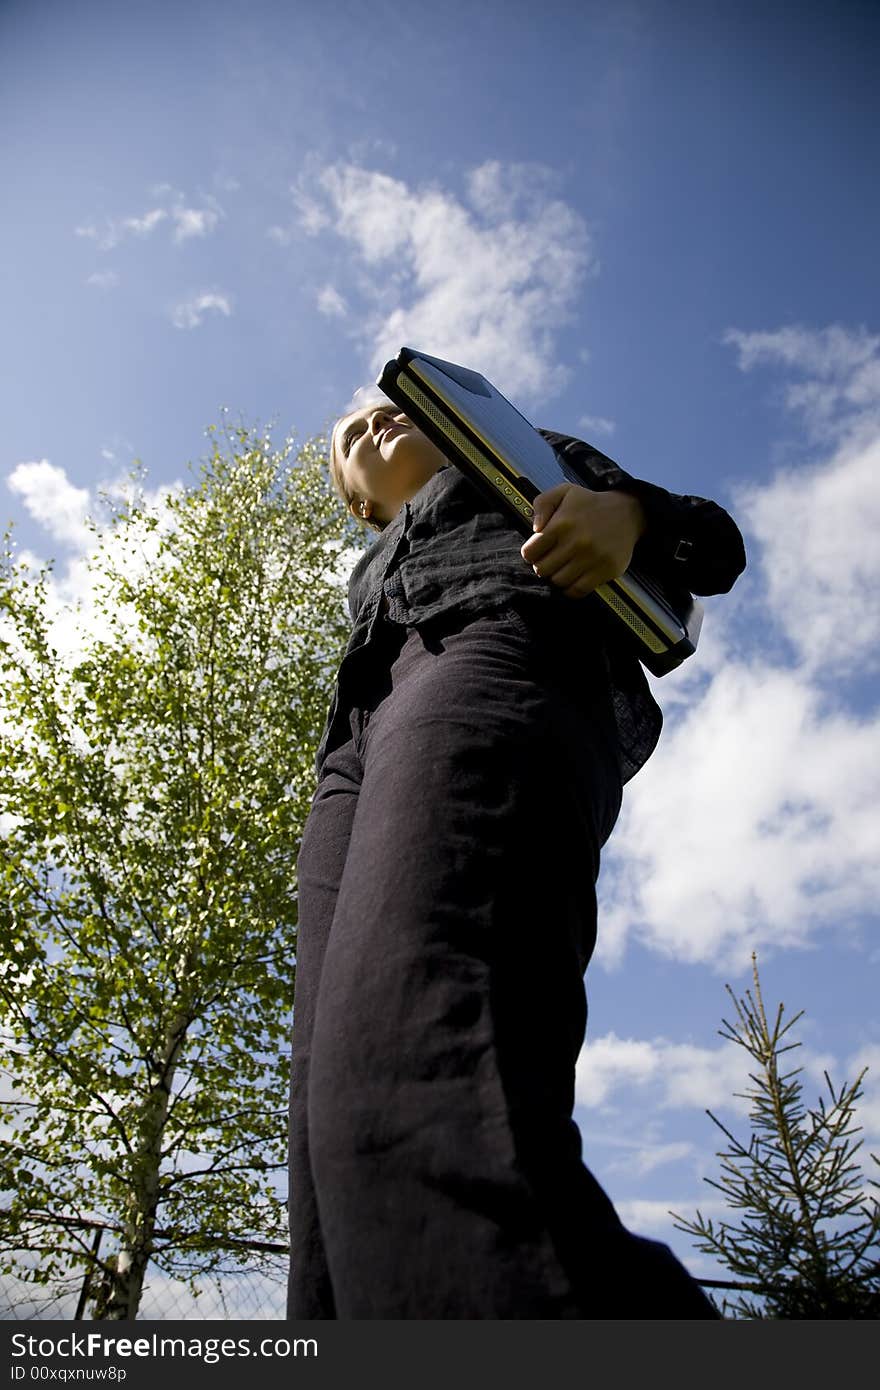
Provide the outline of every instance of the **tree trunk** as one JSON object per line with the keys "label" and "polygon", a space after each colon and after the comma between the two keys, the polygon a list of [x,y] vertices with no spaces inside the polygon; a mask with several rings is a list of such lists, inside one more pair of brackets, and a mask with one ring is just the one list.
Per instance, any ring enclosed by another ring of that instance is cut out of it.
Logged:
{"label": "tree trunk", "polygon": [[190,1013],[180,1008],[169,1022],[161,1054],[158,1079],[147,1100],[141,1130],[141,1142],[132,1164],[132,1185],[122,1234],[103,1314],[107,1320],[135,1320],[139,1309],[146,1272],[152,1253],[158,1206],[162,1142],[177,1059],[191,1019]]}

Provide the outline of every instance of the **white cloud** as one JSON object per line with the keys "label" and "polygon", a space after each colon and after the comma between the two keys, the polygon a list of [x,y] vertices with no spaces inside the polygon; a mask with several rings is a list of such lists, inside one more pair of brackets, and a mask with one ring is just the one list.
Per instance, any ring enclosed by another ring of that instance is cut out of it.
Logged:
{"label": "white cloud", "polygon": [[[880,1141],[880,1043],[870,1043],[861,1048],[850,1061],[845,1074],[833,1079],[839,1084],[843,1080],[851,1084],[865,1067],[869,1070],[862,1081],[863,1094],[856,1108],[857,1123],[861,1126],[866,1150],[876,1152]],[[862,1161],[865,1168],[869,1166],[867,1156],[863,1155]],[[874,1171],[870,1175],[875,1178],[879,1175]]]}
{"label": "white cloud", "polygon": [[779,330],[747,333],[737,329],[729,329],[723,339],[738,348],[740,369],[747,371],[760,364],[781,363],[788,368],[797,368],[819,379],[835,380],[839,383],[844,397],[850,396],[852,380],[862,380],[865,368],[877,362],[880,337],[869,334],[864,328],[855,331],[845,326],[834,325],[821,330],[810,330],[800,326],[787,326]]}
{"label": "white cloud", "polygon": [[[182,489],[178,480],[149,490],[124,473],[97,484],[93,493],[71,485],[64,469],[43,461],[19,464],[7,478],[9,487],[21,497],[29,514],[54,539],[71,547],[63,562],[47,575],[47,611],[50,626],[49,637],[54,648],[66,661],[76,660],[90,639],[110,633],[106,619],[99,619],[95,606],[95,574],[92,563],[102,546],[117,544],[113,531],[105,528],[102,497],[118,501],[133,498],[148,512],[158,517],[158,525],[127,528],[125,566],[131,575],[141,572],[154,560],[172,518],[165,505],[168,497]],[[43,559],[32,550],[21,549],[16,552],[16,562],[35,574],[45,567]],[[85,526],[86,517],[96,518],[96,529]]]}
{"label": "white cloud", "polygon": [[469,203],[477,213],[492,223],[516,216],[521,206],[539,198],[546,201],[554,195],[558,181],[557,173],[546,166],[535,163],[503,163],[498,160],[487,160],[481,165],[469,171],[465,179]]}
{"label": "white cloud", "polygon": [[319,291],[317,297],[317,305],[319,312],[328,317],[344,317],[347,312],[347,305],[345,299],[333,286],[328,284]]}
{"label": "white cloud", "polygon": [[[880,524],[880,400],[866,388],[880,355],[880,340],[835,329],[811,337],[802,330],[730,336],[745,367],[770,359],[817,373],[806,385],[835,380],[834,439],[823,433],[822,452],[799,470],[787,468],[763,486],[740,487],[733,510],[746,533],[750,567],[729,598],[710,599],[699,653],[679,671],[654,684],[668,723],[656,754],[627,790],[622,817],[607,849],[600,885],[603,909],[598,958],[615,966],[633,934],[659,953],[713,965],[717,971],[744,966],[752,950],[809,946],[820,931],[845,930],[876,910],[880,881],[880,859],[876,852],[876,810],[880,788],[880,717],[847,701],[847,683],[876,670],[880,620],[880,562],[876,540]],[[811,406],[790,402],[812,431]]]}
{"label": "white cloud", "polygon": [[178,242],[195,237],[203,237],[209,234],[216,226],[218,219],[218,213],[212,209],[201,209],[187,208],[177,204],[170,211],[175,224],[173,236],[174,241]]}
{"label": "white cloud", "polygon": [[[593,1162],[597,1162],[606,1177],[644,1178],[672,1164],[685,1165],[683,1171],[696,1172],[704,1158],[699,1146],[689,1140],[664,1140],[658,1114],[645,1120],[644,1108],[640,1104],[634,1108],[636,1123],[628,1122],[615,1112],[616,1125],[596,1124],[594,1110],[580,1116],[583,1127],[583,1140]],[[610,1107],[606,1107],[606,1113],[613,1113]]]}
{"label": "white cloud", "polygon": [[[687,1204],[678,1203],[673,1199],[666,1200],[646,1199],[631,1199],[617,1202],[616,1206],[622,1222],[628,1229],[641,1235],[663,1240],[668,1243],[673,1229],[673,1218],[669,1212],[677,1210],[688,1220],[693,1214]],[[711,1199],[706,1201],[700,1200],[698,1204],[703,1216],[717,1219],[722,1216],[729,1216],[729,1209],[721,1198]],[[705,1256],[701,1262],[694,1256],[686,1261],[690,1271],[699,1273],[707,1263]],[[714,1275],[718,1277],[717,1270],[710,1270]],[[686,1210],[680,1210],[683,1204]]]}
{"label": "white cloud", "polygon": [[140,237],[145,237],[151,234],[159,224],[165,220],[168,214],[164,209],[156,208],[139,217],[129,217],[122,220],[121,227],[123,231],[129,231]]}
{"label": "white cloud", "polygon": [[[748,1136],[745,1121],[753,1105],[748,1095],[756,1089],[752,1078],[760,1069],[744,1048],[725,1038],[714,1048],[657,1037],[649,1039],[621,1038],[611,1032],[585,1042],[576,1063],[576,1105],[601,1114],[628,1116],[628,1127],[614,1130],[600,1141],[611,1150],[627,1150],[629,1168],[645,1173],[662,1164],[675,1161],[695,1151],[693,1144],[680,1138],[665,1142],[660,1135],[659,1123],[662,1112],[688,1110],[733,1115],[731,1126],[741,1137]],[[802,1043],[786,1057],[786,1068],[799,1069],[806,1109],[816,1108],[820,1095],[828,1099],[826,1071],[835,1085],[852,1081],[864,1065],[871,1068],[865,1080],[865,1100],[858,1107],[858,1116],[868,1132],[878,1133],[877,1102],[880,1098],[880,1047],[868,1045],[844,1066],[833,1056]],[[586,1129],[597,1136],[602,1132],[588,1119]],[[808,1021],[800,1025],[800,1038],[810,1031]],[[637,1117],[639,1133],[633,1135],[632,1118]],[[734,1021],[731,1003],[724,1012]]]}
{"label": "white cloud", "polygon": [[660,1058],[656,1045],[646,1040],[620,1039],[611,1033],[585,1044],[578,1058],[576,1074],[576,1103],[585,1106],[600,1106],[621,1082],[639,1084],[656,1076],[660,1066]]}
{"label": "white cloud", "polygon": [[143,239],[149,236],[168,215],[163,208],[154,208],[140,216],[131,216],[121,219],[108,219],[105,223],[103,229],[94,224],[79,225],[75,229],[75,235],[95,241],[100,250],[112,250],[130,234]]}
{"label": "white cloud", "polygon": [[758,559],[771,613],[791,643],[798,661],[821,678],[825,668],[836,680],[859,663],[876,670],[880,645],[880,543],[880,428],[872,438],[860,430],[845,438],[829,460],[804,469],[783,471],[766,487],[741,487],[737,493],[737,512],[759,545]]}
{"label": "white cloud", "polygon": [[80,548],[88,543],[90,534],[86,525],[89,506],[88,490],[75,487],[68,479],[64,470],[43,460],[19,463],[7,478],[9,489],[21,498],[27,511],[55,539]]}
{"label": "white cloud", "polygon": [[665,735],[652,759],[631,785],[622,817],[609,846],[600,884],[603,900],[602,958],[619,960],[627,934],[635,930],[644,943],[666,955],[713,964],[717,970],[743,966],[753,949],[807,944],[815,930],[874,909],[880,884],[876,844],[877,769],[880,765],[880,721],[829,708],[801,674],[757,662],[749,665],[732,663],[716,672],[708,688]]}
{"label": "white cloud", "polygon": [[695,1146],[688,1141],[675,1141],[664,1143],[652,1143],[646,1147],[635,1150],[629,1169],[639,1176],[646,1176],[659,1168],[688,1159],[694,1154]]}
{"label": "white cloud", "polygon": [[589,435],[606,434],[613,434],[617,426],[614,421],[605,417],[585,415],[578,420],[578,427],[583,430]]}
{"label": "white cloud", "polygon": [[74,230],[74,234],[79,237],[95,241],[101,250],[109,250],[117,245],[119,238],[118,231],[114,224],[108,223],[103,232],[94,224],[85,224],[77,226]]}
{"label": "white cloud", "polygon": [[649,1092],[657,1109],[730,1107],[745,1111],[745,1102],[733,1101],[733,1093],[744,1088],[748,1076],[743,1053],[730,1042],[713,1049],[659,1039],[620,1039],[613,1032],[586,1042],[578,1058],[576,1073],[576,1104],[590,1108],[614,1106],[623,1091],[633,1087]]}
{"label": "white cloud", "polygon": [[111,289],[117,286],[119,282],[119,276],[115,271],[109,270],[108,271],[96,272],[89,276],[86,283],[104,290]]}
{"label": "white cloud", "polygon": [[790,383],[785,398],[789,407],[802,413],[812,433],[821,438],[852,426],[854,415],[871,410],[876,425],[876,412],[880,404],[880,337],[869,334],[865,329],[853,330],[837,324],[821,330],[810,330],[800,326],[789,326],[770,332],[745,332],[730,328],[723,339],[737,348],[740,368],[745,372],[762,365],[780,366],[805,376],[807,380]]}
{"label": "white cloud", "polygon": [[301,228],[311,235],[330,228],[354,250],[363,297],[358,333],[374,372],[405,343],[473,366],[491,376],[507,395],[534,402],[560,390],[569,374],[555,359],[555,331],[568,319],[585,274],[595,265],[586,224],[568,205],[548,193],[550,177],[534,168],[491,163],[467,174],[465,199],[434,184],[415,189],[385,174],[349,163],[337,163],[303,179],[294,192]]}
{"label": "white cloud", "polygon": [[168,224],[172,229],[172,238],[175,243],[206,236],[214,230],[224,213],[217,200],[207,194],[203,198],[203,206],[197,207],[188,206],[184,195],[165,183],[153,188],[152,195],[161,202],[142,214],[106,220],[102,229],[95,222],[75,227],[75,235],[95,241],[101,251],[112,250],[128,237],[147,239],[161,224]]}
{"label": "white cloud", "polygon": [[[326,228],[330,223],[330,217],[315,197],[309,196],[302,188],[294,188],[292,192],[299,226],[309,235],[315,235]],[[282,228],[274,227],[269,230],[274,234],[280,234],[279,239],[291,238],[291,233]]]}
{"label": "white cloud", "polygon": [[267,236],[283,247],[290,244],[293,239],[293,234],[287,229],[279,225],[271,225],[267,230]]}
{"label": "white cloud", "polygon": [[228,318],[232,311],[231,298],[224,292],[211,291],[198,294],[176,305],[171,312],[171,318],[175,327],[189,329],[199,326],[208,312],[216,312]]}
{"label": "white cloud", "polygon": [[[718,1263],[709,1255],[699,1251],[691,1244],[692,1238],[676,1231],[674,1213],[688,1220],[693,1219],[698,1208],[704,1218],[730,1220],[731,1212],[721,1197],[704,1196],[706,1187],[696,1189],[692,1195],[683,1197],[677,1187],[666,1199],[643,1199],[615,1200],[615,1206],[626,1229],[641,1236],[658,1240],[670,1246],[694,1278],[707,1281],[732,1278],[729,1269]],[[724,1291],[707,1289],[720,1301]]]}

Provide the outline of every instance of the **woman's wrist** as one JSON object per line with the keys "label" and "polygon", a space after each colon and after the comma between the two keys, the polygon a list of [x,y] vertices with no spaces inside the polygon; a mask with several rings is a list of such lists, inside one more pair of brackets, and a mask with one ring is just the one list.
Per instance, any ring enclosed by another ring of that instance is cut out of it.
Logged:
{"label": "woman's wrist", "polygon": [[635,532],[635,539],[636,543],[645,534],[648,528],[648,515],[641,501],[634,493],[620,489],[614,489],[615,495],[626,501],[630,514]]}

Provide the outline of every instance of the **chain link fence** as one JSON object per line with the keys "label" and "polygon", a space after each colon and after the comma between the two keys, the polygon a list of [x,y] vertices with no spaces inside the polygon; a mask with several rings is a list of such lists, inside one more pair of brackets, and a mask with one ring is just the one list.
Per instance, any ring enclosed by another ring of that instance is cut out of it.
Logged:
{"label": "chain link fence", "polygon": [[[285,1313],[287,1254],[279,1254],[275,1271],[242,1271],[196,1281],[196,1293],[184,1282],[170,1279],[156,1271],[149,1271],[137,1317],[141,1320],[283,1320]],[[89,1298],[83,1311],[79,1313],[80,1293],[74,1288],[46,1290],[13,1276],[0,1277],[0,1320],[10,1321],[95,1319],[95,1300]]]}
{"label": "chain link fence", "polygon": [[[289,1253],[287,1244],[242,1240],[224,1253],[236,1256],[236,1267],[188,1281],[171,1278],[153,1266],[149,1266],[136,1319],[145,1321],[182,1320],[284,1320]],[[101,1288],[91,1276],[91,1264],[86,1260],[48,1288],[23,1277],[30,1260],[23,1253],[18,1266],[20,1274],[0,1275],[0,1320],[93,1320],[102,1318]],[[767,1293],[771,1289],[733,1280],[698,1279],[724,1316],[734,1316],[725,1296],[729,1292]],[[104,1235],[113,1233],[111,1227],[66,1219],[63,1224],[78,1227],[91,1242],[93,1256],[98,1256]]]}
{"label": "chain link fence", "polygon": [[[225,1253],[235,1257],[235,1266],[189,1280],[171,1278],[152,1264],[148,1267],[137,1316],[138,1320],[280,1320],[284,1318],[289,1249],[284,1243],[240,1240]],[[27,1276],[36,1266],[35,1257],[23,1251],[16,1262],[16,1272],[0,1276],[0,1321],[52,1320],[56,1321],[101,1319],[104,1293],[98,1276],[92,1275],[93,1261],[86,1258],[49,1285],[42,1285]],[[113,1235],[112,1228],[96,1223],[66,1221],[62,1224],[79,1228],[95,1259],[102,1253],[101,1245]]]}

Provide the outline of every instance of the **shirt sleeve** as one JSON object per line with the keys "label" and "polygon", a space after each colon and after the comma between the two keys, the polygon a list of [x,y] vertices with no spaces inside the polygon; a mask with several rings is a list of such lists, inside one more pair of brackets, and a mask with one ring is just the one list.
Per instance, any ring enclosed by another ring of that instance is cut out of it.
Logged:
{"label": "shirt sleeve", "polygon": [[730,514],[713,501],[696,496],[673,494],[661,486],[633,477],[610,458],[583,441],[542,429],[542,434],[584,485],[594,490],[621,490],[634,495],[641,503],[647,519],[647,529],[637,544],[633,557],[634,567],[701,596],[728,592],[747,564],[742,534]]}

